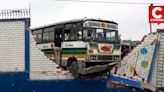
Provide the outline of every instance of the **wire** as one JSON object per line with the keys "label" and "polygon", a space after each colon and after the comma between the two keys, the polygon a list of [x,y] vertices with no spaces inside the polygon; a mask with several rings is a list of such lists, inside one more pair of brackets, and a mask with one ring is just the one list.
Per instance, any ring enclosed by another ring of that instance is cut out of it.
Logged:
{"label": "wire", "polygon": [[110,3],[123,4],[164,4],[164,3],[145,3],[131,2],[116,2],[102,1],[93,1],[79,0],[53,0],[56,1],[60,1],[73,2],[82,2],[95,3]]}
{"label": "wire", "polygon": [[113,4],[111,3],[116,4],[164,4],[164,3],[145,3],[131,2],[116,2],[102,1],[93,1],[79,0],[52,0],[55,1],[60,1],[73,2],[81,2],[94,3],[109,3]]}

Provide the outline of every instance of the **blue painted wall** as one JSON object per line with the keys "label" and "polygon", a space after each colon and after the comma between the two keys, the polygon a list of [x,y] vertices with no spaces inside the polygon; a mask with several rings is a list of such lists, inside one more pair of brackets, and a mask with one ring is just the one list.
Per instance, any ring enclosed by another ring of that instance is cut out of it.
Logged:
{"label": "blue painted wall", "polygon": [[[106,80],[72,80],[60,80],[42,81],[33,81],[29,80],[28,75],[29,77],[28,73],[23,73],[25,72],[20,73],[21,72],[17,73],[1,73],[0,76],[0,92],[132,92],[132,89],[130,88],[116,88],[110,89],[106,88]],[[141,90],[137,89],[137,92],[144,92],[144,90]]]}
{"label": "blue painted wall", "polygon": [[34,92],[64,92],[68,91],[66,92],[105,92],[106,90],[106,84],[105,80],[60,80],[42,81],[32,81],[28,79],[28,73],[23,73],[18,72],[20,73],[1,73],[0,76],[0,86],[1,92]]}

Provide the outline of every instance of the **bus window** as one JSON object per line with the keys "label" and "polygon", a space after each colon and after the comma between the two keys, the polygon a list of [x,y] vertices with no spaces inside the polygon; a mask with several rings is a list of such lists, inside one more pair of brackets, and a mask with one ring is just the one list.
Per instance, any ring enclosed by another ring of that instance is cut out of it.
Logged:
{"label": "bus window", "polygon": [[64,30],[64,39],[65,41],[69,40],[70,36],[70,30]]}
{"label": "bus window", "polygon": [[51,28],[45,28],[43,34],[43,43],[52,42],[54,42],[54,27],[49,27]]}
{"label": "bus window", "polygon": [[80,37],[82,34],[82,32],[78,30],[80,30],[80,23],[74,23],[72,24],[66,24],[65,26],[64,33],[64,37],[66,38],[64,38],[66,41],[71,40],[78,40],[82,38]]}
{"label": "bus window", "polygon": [[43,41],[44,43],[48,42],[49,38],[49,33],[48,32],[44,32],[43,35]]}
{"label": "bus window", "polygon": [[42,34],[37,34],[35,39],[37,43],[41,43],[42,38]]}
{"label": "bus window", "polygon": [[71,28],[72,30],[71,24],[65,24],[64,33],[64,40],[66,41],[70,40],[70,34]]}
{"label": "bus window", "polygon": [[49,40],[50,42],[54,42],[54,32],[49,32]]}
{"label": "bus window", "polygon": [[118,41],[118,39],[116,35],[117,35],[117,32],[116,31],[106,30],[106,35],[107,41],[112,42]]}
{"label": "bus window", "polygon": [[83,39],[86,41],[91,41],[106,42],[114,42],[118,41],[117,31],[110,30],[106,29],[96,28],[84,28],[83,31]]}
{"label": "bus window", "polygon": [[105,41],[104,30],[102,29],[96,29],[96,37],[98,40],[99,41]]}
{"label": "bus window", "polygon": [[79,36],[77,30],[71,30],[71,34],[70,32],[71,36],[70,34],[70,40],[78,40],[79,38]]}
{"label": "bus window", "polygon": [[43,35],[43,43],[52,42],[54,42],[54,32],[44,32]]}
{"label": "bus window", "polygon": [[111,32],[111,41],[114,41],[116,37],[116,33],[115,35],[116,32],[112,31],[114,32]]}
{"label": "bus window", "polygon": [[86,40],[90,40],[90,39],[92,35],[92,30],[90,29],[83,29],[83,39]]}
{"label": "bus window", "polygon": [[42,39],[42,29],[38,29],[40,30],[34,30],[32,33],[34,36],[37,43],[41,43]]}

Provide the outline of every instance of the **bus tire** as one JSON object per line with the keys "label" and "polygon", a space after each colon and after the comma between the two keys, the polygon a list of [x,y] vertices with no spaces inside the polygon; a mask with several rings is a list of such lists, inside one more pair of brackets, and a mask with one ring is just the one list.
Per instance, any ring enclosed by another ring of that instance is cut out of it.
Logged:
{"label": "bus tire", "polygon": [[69,70],[72,74],[75,79],[79,78],[80,76],[80,74],[78,72],[78,67],[79,69],[77,61],[72,61],[70,64],[68,70],[69,68]]}

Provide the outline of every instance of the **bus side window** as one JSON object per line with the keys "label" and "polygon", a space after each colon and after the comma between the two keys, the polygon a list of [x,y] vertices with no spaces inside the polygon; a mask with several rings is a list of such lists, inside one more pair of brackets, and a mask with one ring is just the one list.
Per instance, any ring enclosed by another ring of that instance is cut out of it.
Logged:
{"label": "bus side window", "polygon": [[37,43],[41,43],[42,41],[42,29],[39,29],[32,32],[32,34],[33,34],[35,39]]}
{"label": "bus side window", "polygon": [[71,36],[70,40],[78,40],[79,37],[78,36],[77,30],[73,30],[75,29],[71,30]]}
{"label": "bus side window", "polygon": [[54,42],[54,31],[50,32],[49,33],[49,41]]}
{"label": "bus side window", "polygon": [[65,24],[64,31],[64,40],[66,41],[70,40],[71,36],[70,31],[71,33],[72,28],[72,24]]}
{"label": "bus side window", "polygon": [[43,35],[43,41],[44,43],[48,42],[49,38],[49,33],[48,32],[44,32]]}
{"label": "bus side window", "polygon": [[52,42],[54,42],[54,27],[50,27],[48,28],[44,28],[43,35],[43,43]]}
{"label": "bus side window", "polygon": [[70,36],[70,30],[64,30],[64,39],[65,41],[69,40]]}
{"label": "bus side window", "polygon": [[74,23],[73,25],[72,23],[71,33],[70,31],[71,36],[70,40],[79,40],[80,39],[80,35],[82,35],[82,31],[80,31],[80,28],[79,23]]}
{"label": "bus side window", "polygon": [[[64,31],[64,40],[68,41],[69,40],[75,41],[81,39],[82,39],[82,31],[78,31],[80,30],[80,24],[78,23],[72,23],[68,24],[65,24]],[[81,37],[80,38],[80,36],[81,36]]]}
{"label": "bus side window", "polygon": [[43,34],[36,34],[36,38],[35,38],[37,43],[41,43],[42,35]]}

